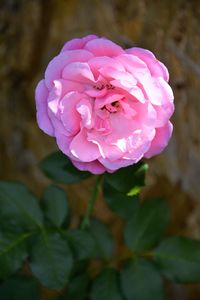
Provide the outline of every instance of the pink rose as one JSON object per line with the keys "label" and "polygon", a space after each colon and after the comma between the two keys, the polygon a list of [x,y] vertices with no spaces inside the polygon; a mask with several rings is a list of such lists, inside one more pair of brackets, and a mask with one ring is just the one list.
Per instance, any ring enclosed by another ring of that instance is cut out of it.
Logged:
{"label": "pink rose", "polygon": [[72,40],[66,43],[59,54],[48,65],[45,74],[45,79],[41,80],[36,89],[37,120],[40,128],[49,135],[55,137],[60,150],[69,157],[74,165],[81,170],[87,170],[95,174],[100,174],[106,171],[112,172],[120,168],[136,163],[144,157],[149,158],[161,152],[167,145],[172,133],[172,125],[169,120],[174,110],[173,93],[168,83],[169,76],[166,68],[150,51],[136,47],[124,50],[120,46],[105,38],[100,38],[94,35],[90,35],[83,38]]}

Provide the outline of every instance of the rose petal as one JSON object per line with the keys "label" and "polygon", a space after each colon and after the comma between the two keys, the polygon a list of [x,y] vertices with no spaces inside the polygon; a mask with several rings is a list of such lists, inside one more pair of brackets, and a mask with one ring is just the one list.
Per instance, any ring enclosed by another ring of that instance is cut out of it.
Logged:
{"label": "rose petal", "polygon": [[108,91],[107,88],[102,88],[104,89],[99,90],[94,87],[95,88],[91,89],[85,90],[85,94],[91,97],[96,98],[102,97],[106,95]]}
{"label": "rose petal", "polygon": [[85,129],[82,129],[73,139],[70,145],[70,150],[73,156],[79,159],[80,161],[85,162],[90,162],[100,157],[100,153],[98,149],[98,146],[93,143],[88,141],[87,133]]}
{"label": "rose petal", "polygon": [[118,170],[120,168],[126,167],[135,163],[134,161],[126,159],[125,161],[125,159],[121,159],[114,161],[110,161],[109,159],[105,159],[101,157],[98,159],[101,164],[107,169],[111,170],[112,171]]}
{"label": "rose petal", "polygon": [[111,84],[114,86],[119,88],[123,90],[128,94],[130,95],[135,99],[136,99],[142,103],[145,103],[146,101],[145,96],[144,98],[144,94],[141,89],[141,87],[140,89],[137,85],[133,86],[127,86],[125,82],[124,81],[116,80],[111,80],[110,83]]}
{"label": "rose petal", "polygon": [[136,129],[140,128],[141,125],[133,120],[128,119],[123,113],[120,112],[115,114],[110,114],[110,120],[111,128],[113,129],[111,133],[107,136],[105,138],[106,143],[110,144],[114,144],[120,139],[126,138],[132,134]]}
{"label": "rose petal", "polygon": [[97,160],[87,163],[88,162],[81,163],[83,162],[79,162],[72,160],[73,165],[77,168],[82,171],[88,171],[96,175],[99,175],[105,172],[106,171],[107,171],[105,167]]}
{"label": "rose petal", "polygon": [[157,60],[153,53],[151,51],[141,48],[134,47],[134,48],[127,49],[126,51],[128,54],[132,54],[138,57],[146,63],[152,75],[156,77],[160,77],[160,76],[164,78],[164,80],[168,81],[169,79],[169,74],[167,69],[164,64]]}
{"label": "rose petal", "polygon": [[155,123],[155,127],[161,127],[165,125],[168,120],[169,120],[172,115],[174,111],[174,104],[172,103],[167,103],[167,104],[160,106],[154,106],[155,110],[157,114],[156,122]]}
{"label": "rose petal", "polygon": [[126,70],[132,74],[135,78],[149,74],[150,76],[150,72],[146,65],[144,61],[143,61],[139,58],[136,56],[129,54],[124,54],[119,56],[115,59],[118,61],[124,66]]}
{"label": "rose petal", "polygon": [[68,93],[72,91],[80,92],[84,91],[84,88],[82,84],[78,83],[68,80],[58,79],[60,80],[54,80],[53,83],[53,87],[49,93],[48,100],[47,98],[48,104],[48,106],[53,113],[56,114],[58,113],[59,109],[59,104],[61,99]]}
{"label": "rose petal", "polygon": [[87,83],[96,82],[95,78],[94,78],[93,74],[90,69],[88,64],[87,63],[75,62],[67,65],[64,69],[62,73],[63,78],[65,79],[72,80],[76,82]]}
{"label": "rose petal", "polygon": [[144,157],[149,158],[150,158],[155,155],[160,153],[167,145],[172,134],[173,128],[173,126],[170,121],[164,126],[156,129],[156,134],[151,144],[151,146],[149,150],[145,153]]}
{"label": "rose petal", "polygon": [[61,52],[68,50],[82,49],[87,42],[94,39],[99,38],[95,35],[88,35],[88,36],[81,38],[76,38],[71,40],[66,43],[65,44],[62,49]]}
{"label": "rose petal", "polygon": [[100,153],[103,158],[106,158],[112,161],[115,160],[116,160],[122,157],[124,153],[117,145],[107,144],[105,141],[104,136],[103,136],[97,132],[92,132],[94,133],[88,133],[88,140],[92,142],[97,145]]}
{"label": "rose petal", "polygon": [[53,81],[56,79],[60,79],[62,74],[62,69],[63,71],[64,67],[70,63],[78,61],[81,62],[85,62],[92,58],[93,56],[91,53],[85,50],[73,50],[69,51],[65,51],[61,53],[50,61],[45,72],[45,81],[46,85],[50,90],[53,86]]}
{"label": "rose petal", "polygon": [[107,67],[100,68],[99,71],[105,78],[110,78],[118,80],[123,83],[124,86],[129,87],[133,87],[131,86],[136,85],[137,82],[130,73],[123,71],[116,70],[115,68],[106,66]]}
{"label": "rose petal", "polygon": [[114,58],[113,58],[106,56],[101,56],[99,57],[94,57],[88,61],[88,63],[92,71],[95,72],[100,69],[106,66],[114,68],[119,71],[125,71],[125,69],[122,63],[121,63]]}
{"label": "rose petal", "polygon": [[95,100],[95,109],[99,109],[103,108],[106,104],[109,104],[120,100],[124,98],[125,97],[121,94],[117,94],[113,92],[114,93],[110,93],[104,97],[98,98]]}
{"label": "rose petal", "polygon": [[48,90],[46,87],[44,80],[41,80],[38,84],[36,88],[35,95],[36,101],[37,117],[37,121],[40,128],[41,129],[46,133],[51,136],[54,136],[54,130],[50,119],[48,114],[47,103],[48,94]]}
{"label": "rose petal", "polygon": [[89,129],[93,127],[94,123],[94,119],[92,115],[93,111],[93,101],[90,99],[81,99],[76,106],[76,109],[77,111],[80,115],[82,120],[82,124],[85,128]]}
{"label": "rose petal", "polygon": [[124,50],[119,46],[111,41],[106,39],[107,38],[97,38],[99,39],[94,39],[86,43],[85,47],[84,48],[92,53],[96,56],[107,56],[111,57],[119,55],[124,53]]}
{"label": "rose petal", "polygon": [[76,92],[71,92],[64,96],[65,97],[61,100],[60,107],[61,111],[60,116],[61,116],[61,120],[66,130],[66,135],[70,135],[69,136],[77,134],[80,130],[80,124],[81,120],[80,115],[77,111],[76,108],[76,106],[81,99],[83,95]]}

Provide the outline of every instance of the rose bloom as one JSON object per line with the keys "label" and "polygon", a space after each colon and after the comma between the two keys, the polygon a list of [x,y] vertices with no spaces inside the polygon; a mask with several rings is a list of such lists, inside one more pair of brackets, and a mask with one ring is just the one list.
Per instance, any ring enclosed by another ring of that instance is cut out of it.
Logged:
{"label": "rose bloom", "polygon": [[120,46],[105,38],[100,38],[94,35],[89,35],[85,37],[74,39],[66,43],[59,54],[49,63],[45,72],[45,78],[38,83],[36,90],[37,121],[40,128],[49,135],[55,137],[60,150],[71,159],[74,166],[81,170],[87,170],[95,174],[100,174],[106,171],[113,172],[119,168],[128,166],[136,163],[144,157],[149,158],[161,152],[167,145],[172,133],[172,125],[169,120],[174,110],[173,97],[173,92],[168,84],[169,76],[167,69],[150,51],[135,47],[124,50]]}

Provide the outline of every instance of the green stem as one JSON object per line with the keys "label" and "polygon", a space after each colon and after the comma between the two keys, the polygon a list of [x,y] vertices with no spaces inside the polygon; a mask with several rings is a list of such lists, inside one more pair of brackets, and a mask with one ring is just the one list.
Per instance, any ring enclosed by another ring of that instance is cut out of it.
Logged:
{"label": "green stem", "polygon": [[79,227],[83,230],[90,226],[90,217],[93,211],[94,205],[98,195],[100,184],[102,176],[97,176],[94,185],[90,198],[88,202],[88,203],[85,215],[81,224],[81,227]]}

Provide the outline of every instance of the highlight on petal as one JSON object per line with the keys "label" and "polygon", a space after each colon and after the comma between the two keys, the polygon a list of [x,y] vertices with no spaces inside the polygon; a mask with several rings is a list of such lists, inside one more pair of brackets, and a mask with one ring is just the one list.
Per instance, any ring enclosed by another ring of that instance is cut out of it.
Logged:
{"label": "highlight on petal", "polygon": [[54,136],[54,129],[52,125],[51,121],[48,114],[47,104],[48,92],[47,88],[46,88],[44,80],[41,80],[38,84],[36,88],[35,95],[36,101],[37,117],[37,121],[40,128],[41,129],[46,133],[51,136]]}
{"label": "highlight on petal", "polygon": [[75,62],[68,64],[64,69],[62,73],[63,78],[66,79],[71,80],[76,82],[87,83],[95,82],[95,79],[92,72],[91,71],[88,64],[86,63],[78,62]]}
{"label": "highlight on petal", "polygon": [[81,120],[80,115],[77,111],[76,109],[76,105],[78,104],[82,97],[82,94],[80,94],[76,92],[71,92],[67,94],[66,94],[60,103],[60,110],[61,110],[60,114],[60,118],[64,126],[66,131],[66,135],[73,136],[79,132],[80,130],[80,124]]}
{"label": "highlight on petal", "polygon": [[129,54],[130,54],[134,55],[138,57],[146,63],[152,75],[157,77],[161,76],[162,77],[167,81],[169,81],[169,74],[167,69],[164,64],[157,60],[153,53],[150,51],[142,48],[134,47],[129,49],[128,49],[125,51]]}
{"label": "highlight on petal", "polygon": [[122,157],[124,153],[117,145],[107,144],[105,141],[104,136],[103,136],[98,132],[91,133],[93,132],[89,133],[88,134],[88,140],[97,145],[100,153],[103,158],[106,158],[112,161],[116,160]]}
{"label": "highlight on petal", "polygon": [[46,85],[50,90],[53,86],[53,82],[54,80],[62,78],[62,72],[65,66],[73,62],[85,62],[92,58],[93,56],[90,52],[82,49],[81,50],[77,50],[65,51],[61,53],[53,59],[49,63],[45,72],[45,81]]}
{"label": "highlight on petal", "polygon": [[100,153],[97,145],[89,141],[88,142],[87,131],[84,129],[82,129],[72,140],[71,144],[70,144],[69,148],[73,156],[79,159],[80,161],[85,162],[90,162],[99,158],[100,157]]}
{"label": "highlight on petal", "polygon": [[78,103],[76,106],[76,109],[78,113],[79,113],[82,120],[82,123],[83,127],[88,128],[88,129],[92,128],[94,124],[93,111],[93,104],[91,99],[82,98]]}

